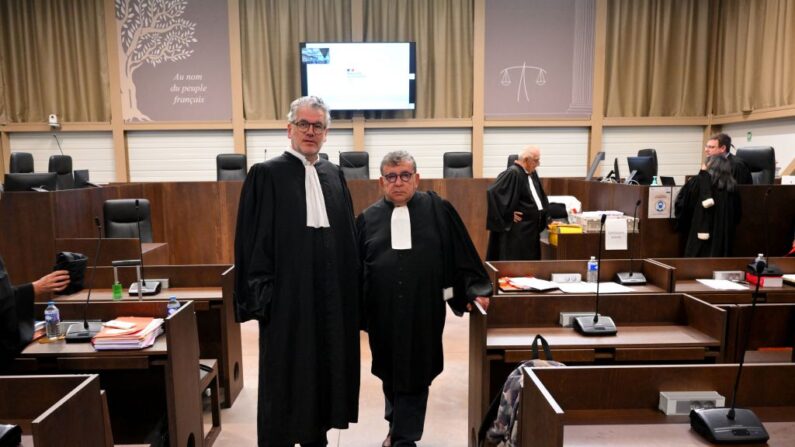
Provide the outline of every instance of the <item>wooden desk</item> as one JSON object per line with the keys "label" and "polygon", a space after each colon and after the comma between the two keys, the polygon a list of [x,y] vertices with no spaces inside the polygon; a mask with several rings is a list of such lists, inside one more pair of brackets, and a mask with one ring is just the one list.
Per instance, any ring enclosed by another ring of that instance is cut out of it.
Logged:
{"label": "wooden desk", "polygon": [[[160,336],[152,347],[141,350],[113,351],[95,351],[90,343],[67,344],[62,340],[50,343],[32,342],[14,363],[18,369],[38,374],[46,372],[95,372],[100,374],[103,389],[107,391],[114,441],[123,443],[140,442],[153,430],[162,414],[166,413],[171,447],[191,445],[202,446],[202,412],[199,385],[199,351],[194,304],[188,300],[177,312],[165,319],[165,335]],[[166,315],[166,302],[124,302],[120,303],[92,303],[87,309],[87,318],[105,321],[124,315],[162,317]],[[86,308],[83,304],[63,302],[58,305],[63,320],[81,320]],[[36,314],[41,314],[46,306],[37,303]]]}
{"label": "wooden desk", "polygon": [[[97,265],[102,266],[110,266],[114,260],[139,259],[143,251],[144,265],[169,265],[169,259],[168,243],[142,243],[140,247],[138,239],[132,238],[103,238],[100,251],[100,258]],[[88,265],[92,267],[95,263],[93,258],[96,252],[97,238],[67,238],[55,240],[55,253],[65,251],[82,253],[88,257]]]}
{"label": "wooden desk", "polygon": [[105,422],[99,376],[95,375],[46,375],[44,376],[0,376],[0,423],[7,423],[19,425],[23,433],[23,445],[42,447],[58,445],[70,445],[90,447],[108,447],[113,445],[109,427]]}
{"label": "wooden desk", "polygon": [[[532,276],[549,281],[552,273],[579,273],[584,281],[587,276],[587,259],[582,260],[546,261],[492,261],[486,262],[486,269],[494,285],[499,284],[498,280],[502,277]],[[664,265],[646,260],[633,260],[632,269],[643,273],[647,280],[647,285],[630,287],[634,293],[665,293],[673,291],[673,269]],[[602,282],[612,281],[618,272],[630,271],[630,260],[603,259],[601,263],[601,270],[600,277]],[[544,292],[537,292],[544,295],[564,295],[560,290]],[[498,290],[496,294],[514,294],[518,292],[506,292]],[[519,292],[527,295],[535,292]]]}
{"label": "wooden desk", "polygon": [[[556,245],[551,244],[547,236],[541,238],[541,250],[542,260],[564,260],[587,259],[597,254],[599,241],[599,233],[583,233],[581,234],[560,234],[556,236],[558,240]],[[639,233],[630,233],[628,236],[627,250],[608,250],[602,249],[602,259],[628,259],[631,257],[639,257],[640,252],[641,236]]]}
{"label": "wooden desk", "polygon": [[[242,347],[240,324],[235,322],[233,297],[234,279],[234,267],[227,265],[175,265],[171,266],[147,266],[145,270],[147,278],[169,278],[171,287],[154,296],[143,297],[144,301],[163,301],[174,295],[179,301],[189,300],[193,301],[198,320],[200,353],[201,358],[216,358],[219,363],[219,383],[222,388],[222,406],[227,409],[232,405],[244,386],[243,376]],[[136,302],[139,298],[129,296],[126,289],[135,279],[135,270],[130,268],[119,269],[120,281],[124,286],[123,302]],[[111,267],[98,267],[95,280],[95,284],[108,285],[113,284],[113,272]],[[113,302],[110,288],[92,290],[91,302]],[[87,289],[75,294],[55,298],[55,302],[84,302],[87,295]],[[91,275],[91,268],[86,273],[87,282]]]}
{"label": "wooden desk", "polygon": [[[736,365],[693,365],[663,366],[648,366],[543,368],[523,369],[524,386],[522,390],[520,437],[532,439],[532,445],[541,447],[582,446],[648,445],[653,441],[659,445],[698,446],[710,445],[690,429],[688,416],[666,416],[657,409],[660,391],[714,390],[730,400],[737,370]],[[737,402],[738,406],[751,408],[763,421],[770,436],[769,446],[792,446],[795,442],[795,364],[781,365],[746,365],[743,371]]]}
{"label": "wooden desk", "polygon": [[[747,351],[754,351],[763,348],[795,348],[795,303],[764,303],[757,305],[755,312],[752,312],[751,304],[726,305],[721,307],[726,309],[728,317],[726,343],[723,361],[731,363],[739,362],[744,353],[743,344],[743,335],[750,330]],[[787,353],[779,353],[772,356],[788,362],[795,362],[795,349]]]}
{"label": "wooden desk", "polygon": [[469,428],[476,430],[489,403],[498,392],[510,372],[518,363],[531,357],[531,342],[536,334],[541,334],[549,341],[554,359],[569,364],[597,363],[714,362],[721,358],[726,326],[726,311],[695,298],[681,294],[641,294],[607,295],[600,297],[600,313],[611,316],[618,326],[618,335],[608,337],[588,337],[577,334],[573,328],[563,328],[558,325],[559,312],[573,312],[594,311],[596,298],[592,295],[510,295],[506,294],[492,297],[487,314],[479,309],[470,313],[469,374]]}
{"label": "wooden desk", "polygon": [[[725,291],[713,289],[696,281],[698,279],[712,279],[714,271],[739,270],[745,272],[747,265],[754,260],[746,257],[734,257],[732,258],[656,258],[650,260],[670,267],[674,269],[674,291],[678,293],[686,293],[715,304],[728,304],[751,303],[754,286],[750,285],[747,291]],[[766,287],[760,288],[760,297],[759,302],[780,303],[795,303],[795,287],[786,284],[781,288],[774,288]],[[771,257],[770,263],[779,267],[785,273],[795,273],[795,258]]]}

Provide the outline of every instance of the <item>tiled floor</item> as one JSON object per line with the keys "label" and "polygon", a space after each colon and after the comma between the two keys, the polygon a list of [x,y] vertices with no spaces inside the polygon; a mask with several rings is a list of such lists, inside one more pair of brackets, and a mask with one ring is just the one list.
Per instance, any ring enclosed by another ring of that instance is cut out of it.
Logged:
{"label": "tiled floor", "polygon": [[[431,386],[424,436],[419,445],[427,447],[459,447],[466,446],[468,354],[468,317],[457,318],[449,310],[444,338],[445,356],[445,369]],[[214,444],[218,447],[256,446],[256,421],[258,358],[258,328],[256,322],[248,322],[242,325],[245,386],[232,408],[222,411],[222,432]],[[366,333],[362,333],[361,385],[359,422],[346,430],[329,432],[329,446],[364,447],[380,446],[387,431],[387,424],[383,417],[383,400],[380,381],[370,373],[371,359]]]}

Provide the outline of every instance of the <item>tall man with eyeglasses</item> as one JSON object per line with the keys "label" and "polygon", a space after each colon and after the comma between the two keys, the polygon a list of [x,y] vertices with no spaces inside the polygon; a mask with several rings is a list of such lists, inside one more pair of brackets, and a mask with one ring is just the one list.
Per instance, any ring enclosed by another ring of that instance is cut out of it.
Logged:
{"label": "tall man with eyeglasses", "polygon": [[363,211],[356,220],[364,278],[364,315],[372,356],[372,373],[382,380],[385,399],[385,418],[389,423],[389,432],[383,446],[414,446],[422,435],[430,383],[443,370],[442,333],[446,315],[445,302],[459,315],[471,308],[476,301],[486,309],[491,285],[479,256],[458,214],[451,204],[434,193],[417,191],[420,179],[414,158],[404,150],[387,154],[382,161],[380,183],[385,196]]}
{"label": "tall man with eyeglasses", "polygon": [[495,181],[487,190],[488,213],[487,218],[487,228],[490,232],[486,260],[541,260],[540,233],[546,228],[549,204],[536,170],[541,160],[540,148],[530,145],[522,151],[513,165],[501,173]]}
{"label": "tall man with eyeglasses", "polygon": [[284,154],[253,166],[243,186],[238,213],[235,247],[236,276],[235,299],[237,321],[258,320],[260,332],[258,420],[258,446],[326,446],[326,432],[331,428],[347,428],[349,423],[357,421],[360,368],[359,335],[359,291],[360,277],[352,203],[345,180],[338,167],[317,156],[326,139],[330,118],[329,110],[320,98],[309,96],[292,101],[288,115],[287,134],[291,144]]}
{"label": "tall man with eyeglasses", "polygon": [[[732,175],[738,184],[753,184],[753,180],[750,168],[743,160],[730,153],[730,148],[733,146],[729,135],[724,133],[713,134],[708,140],[704,148],[706,157],[721,156],[729,160],[731,167]],[[706,167],[702,165],[702,170]]]}

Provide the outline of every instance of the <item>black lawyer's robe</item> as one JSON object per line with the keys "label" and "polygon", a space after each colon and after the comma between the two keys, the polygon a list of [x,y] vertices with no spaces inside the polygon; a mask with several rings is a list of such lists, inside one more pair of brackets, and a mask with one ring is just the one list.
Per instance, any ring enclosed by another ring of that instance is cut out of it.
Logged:
{"label": "black lawyer's robe", "polygon": [[258,432],[260,446],[313,442],[324,438],[328,428],[344,428],[357,420],[360,367],[359,339],[359,269],[352,204],[346,183],[338,167],[321,158],[315,165],[322,189],[331,229],[311,229],[306,227],[305,168],[301,161],[286,153],[276,158],[253,166],[244,183],[239,205],[235,246],[236,278],[235,296],[237,321],[259,319],[260,337]]}
{"label": "black lawyer's robe", "polygon": [[364,277],[364,312],[372,355],[372,372],[397,393],[411,393],[423,391],[443,369],[442,335],[446,313],[443,289],[453,286],[453,297],[447,302],[459,316],[465,311],[466,305],[477,297],[491,295],[491,285],[481,261],[459,216],[451,204],[434,193],[417,191],[407,204],[410,216],[412,249],[394,250],[391,245],[391,218],[394,205],[383,198],[362,212],[356,220]]}
{"label": "black lawyer's robe", "polygon": [[0,258],[0,372],[6,370],[8,363],[32,340],[34,319],[33,314],[34,290],[31,282],[14,288],[10,282],[2,258]]}
{"label": "black lawyer's robe", "polygon": [[729,153],[726,158],[730,161],[732,174],[738,185],[748,185],[753,184],[753,177],[750,168],[746,162],[733,154]]}
{"label": "black lawyer's robe", "polygon": [[[487,217],[487,228],[490,232],[486,260],[541,260],[540,234],[546,227],[549,204],[537,173],[530,174],[544,210],[539,210],[533,198],[528,181],[528,176],[522,167],[515,164],[501,173],[487,191],[488,212]],[[513,222],[513,211],[523,212],[522,222]]]}
{"label": "black lawyer's robe", "polygon": [[[677,218],[676,226],[680,232],[687,235],[684,252],[684,257],[726,257],[731,256],[735,237],[735,228],[740,219],[741,212],[739,195],[736,190],[731,192],[719,189],[712,185],[711,177],[707,171],[701,170],[698,175],[689,179],[680,191],[675,203],[675,210]],[[714,205],[705,209],[702,202],[710,198],[714,199]],[[708,234],[709,239],[699,239],[699,233]]]}

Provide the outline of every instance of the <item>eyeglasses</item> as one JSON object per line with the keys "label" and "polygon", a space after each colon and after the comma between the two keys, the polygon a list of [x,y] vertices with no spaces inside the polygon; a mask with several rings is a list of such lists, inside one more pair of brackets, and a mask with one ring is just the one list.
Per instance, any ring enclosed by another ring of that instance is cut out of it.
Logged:
{"label": "eyeglasses", "polygon": [[314,123],[303,120],[297,122],[291,123],[296,127],[302,132],[307,132],[311,126],[317,132],[322,132],[326,129],[326,125],[321,122],[314,122]]}
{"label": "eyeglasses", "polygon": [[400,174],[392,173],[384,175],[383,178],[389,183],[395,183],[399,177],[402,182],[407,182],[411,180],[414,174],[413,172],[401,172]]}

